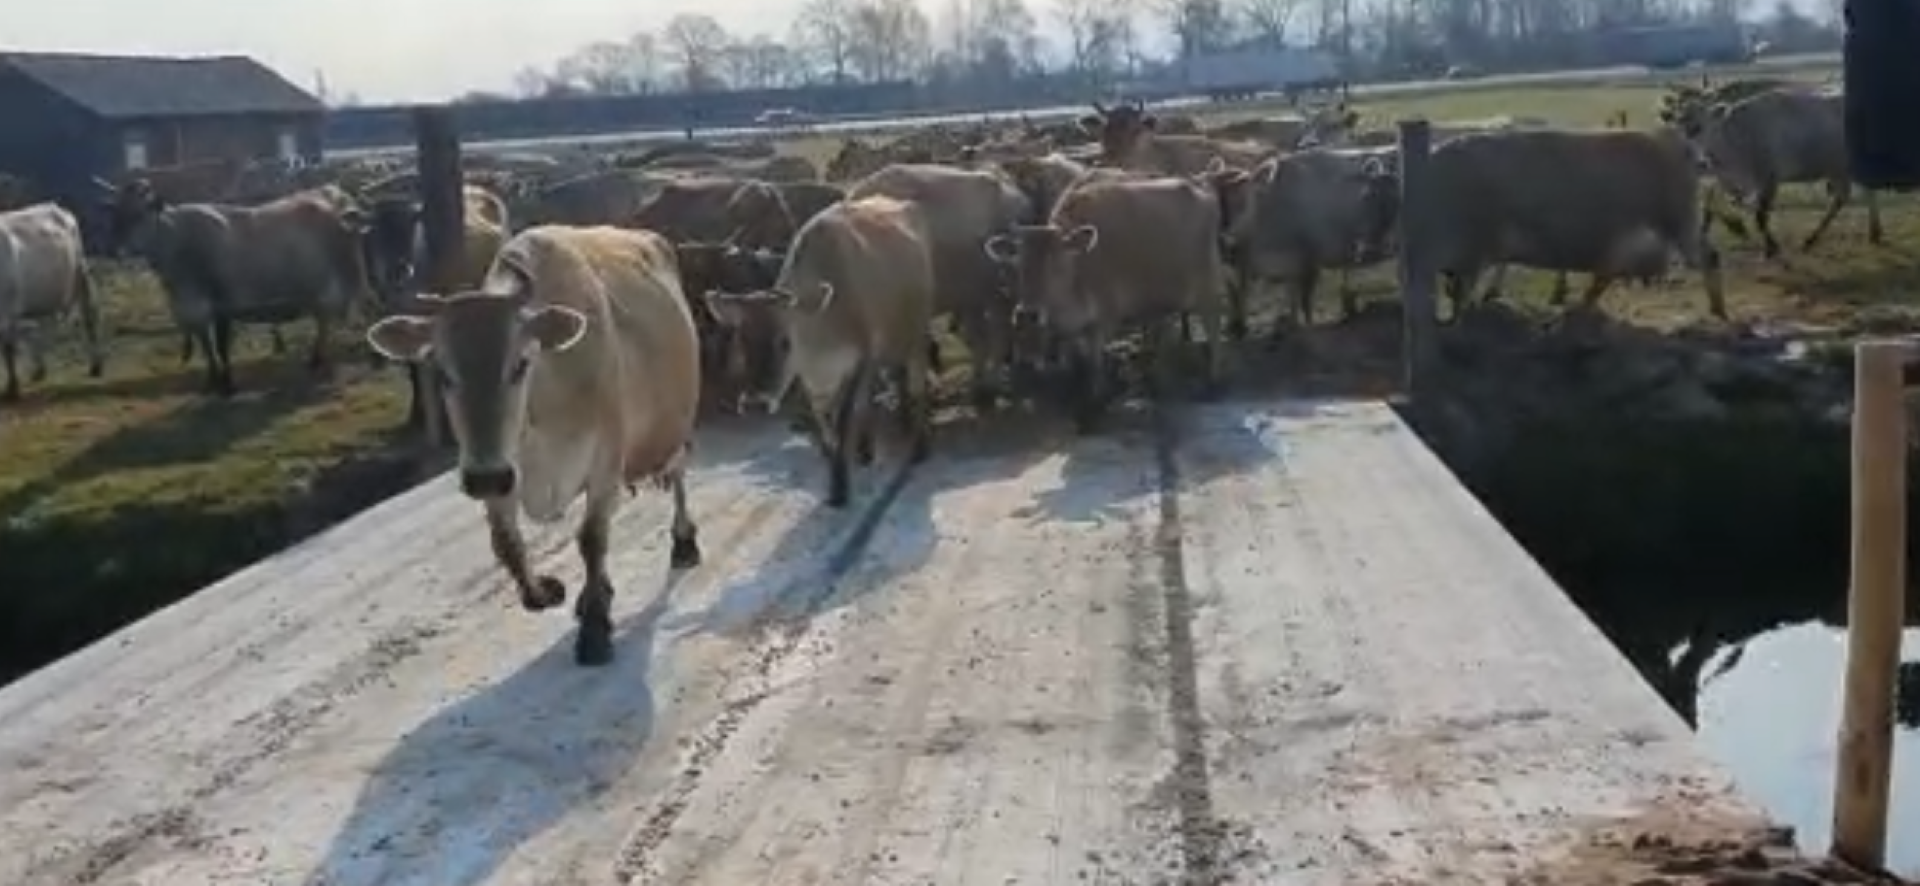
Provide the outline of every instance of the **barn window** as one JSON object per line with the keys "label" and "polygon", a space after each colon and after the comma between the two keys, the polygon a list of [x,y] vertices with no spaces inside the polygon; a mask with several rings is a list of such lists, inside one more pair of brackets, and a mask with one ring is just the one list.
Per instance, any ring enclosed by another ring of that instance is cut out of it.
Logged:
{"label": "barn window", "polygon": [[281,129],[277,135],[277,156],[284,161],[293,161],[300,156],[298,141],[295,131],[289,129]]}
{"label": "barn window", "polygon": [[136,132],[130,132],[125,135],[123,141],[123,150],[124,168],[128,170],[146,169],[149,165],[149,159],[147,139],[144,133]]}

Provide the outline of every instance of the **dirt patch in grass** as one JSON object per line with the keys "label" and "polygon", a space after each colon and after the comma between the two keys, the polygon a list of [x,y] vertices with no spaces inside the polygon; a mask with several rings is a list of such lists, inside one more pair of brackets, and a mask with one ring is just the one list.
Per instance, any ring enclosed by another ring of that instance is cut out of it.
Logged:
{"label": "dirt patch in grass", "polygon": [[96,269],[110,354],[104,378],[88,379],[75,330],[58,329],[49,379],[26,387],[23,402],[0,408],[0,588],[0,679],[63,653],[283,547],[298,537],[405,487],[409,473],[392,444],[405,407],[405,385],[394,373],[366,369],[351,331],[336,338],[336,368],[330,378],[315,377],[304,365],[311,329],[286,327],[288,354],[271,355],[267,330],[247,328],[235,348],[240,395],[227,401],[203,394],[201,366],[180,363],[181,344],[150,276],[104,263]]}

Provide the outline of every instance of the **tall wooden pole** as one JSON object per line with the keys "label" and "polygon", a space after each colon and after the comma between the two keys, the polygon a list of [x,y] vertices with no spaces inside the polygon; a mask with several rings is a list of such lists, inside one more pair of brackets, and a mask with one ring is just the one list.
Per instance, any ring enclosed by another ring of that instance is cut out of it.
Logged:
{"label": "tall wooden pole", "polygon": [[1852,557],[1843,717],[1839,737],[1834,795],[1833,856],[1869,870],[1884,869],[1890,804],[1896,683],[1904,621],[1907,433],[1902,369],[1910,346],[1902,342],[1878,341],[1856,344],[1854,409],[1852,423]]}
{"label": "tall wooden pole", "polygon": [[1399,266],[1403,308],[1403,352],[1406,393],[1418,405],[1431,391],[1437,366],[1437,323],[1436,274],[1432,261],[1430,212],[1426,175],[1431,145],[1431,127],[1425,119],[1401,120],[1398,125],[1400,174],[1399,225]]}
{"label": "tall wooden pole", "polygon": [[[460,143],[452,109],[446,106],[420,106],[414,110],[420,215],[427,265],[417,273],[425,290],[445,294],[455,285],[463,257],[464,243],[463,175]],[[430,451],[441,449],[446,439],[446,421],[435,375],[415,366],[414,398],[423,420],[427,445]]]}

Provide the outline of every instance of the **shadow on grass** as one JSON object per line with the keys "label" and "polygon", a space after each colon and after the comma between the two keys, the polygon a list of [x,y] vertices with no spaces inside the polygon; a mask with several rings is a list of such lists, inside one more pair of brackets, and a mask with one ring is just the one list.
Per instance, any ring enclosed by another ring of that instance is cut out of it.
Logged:
{"label": "shadow on grass", "polygon": [[242,394],[231,399],[206,399],[191,401],[151,421],[122,428],[69,459],[56,469],[0,497],[0,520],[11,520],[66,485],[84,482],[120,471],[214,460],[273,425],[278,419],[340,393],[335,386],[309,383]]}

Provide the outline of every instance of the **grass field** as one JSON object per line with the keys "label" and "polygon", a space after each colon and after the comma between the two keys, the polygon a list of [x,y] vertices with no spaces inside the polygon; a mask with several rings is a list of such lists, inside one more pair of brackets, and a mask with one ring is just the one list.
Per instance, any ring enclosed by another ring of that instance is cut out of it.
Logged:
{"label": "grass field", "polygon": [[[180,338],[167,319],[158,289],[143,271],[98,268],[110,355],[105,378],[86,379],[74,330],[62,328],[50,379],[26,386],[24,402],[0,407],[0,588],[0,648],[36,654],[65,648],[263,555],[311,522],[316,490],[348,465],[395,461],[395,437],[405,407],[405,384],[396,371],[367,370],[357,329],[340,331],[334,377],[316,381],[303,364],[310,328],[288,326],[289,354],[271,355],[265,329],[242,330],[237,376],[242,393],[230,402],[202,395],[200,365],[179,363]],[[1738,318],[1828,326],[1843,324],[1866,307],[1904,311],[1920,303],[1910,294],[1920,270],[1920,210],[1909,196],[1886,196],[1887,246],[1866,244],[1863,211],[1849,210],[1813,256],[1796,251],[1823,199],[1814,187],[1793,187],[1785,196],[1775,227],[1789,253],[1783,262],[1764,262],[1756,245],[1722,236],[1730,304]],[[1393,98],[1358,103],[1367,120],[1381,125],[1416,113],[1437,120],[1524,114],[1577,125],[1597,125],[1610,113],[1625,108],[1636,125],[1650,122],[1658,85],[1572,89],[1543,86]],[[1665,287],[1613,290],[1608,309],[1639,321],[1671,326],[1704,318],[1704,299],[1696,277],[1690,274]],[[1356,275],[1355,286],[1369,299],[1392,297],[1392,271],[1384,269]],[[1544,300],[1550,276],[1517,271],[1514,293],[1529,301]],[[804,139],[783,148],[823,161],[838,145],[837,139]],[[399,486],[403,475],[381,470],[372,486],[357,476],[361,494]],[[1337,278],[1323,283],[1322,314],[1331,314]],[[354,496],[318,508],[330,517]],[[1238,106],[1214,119],[1258,111]],[[76,626],[50,632],[49,622]]]}

